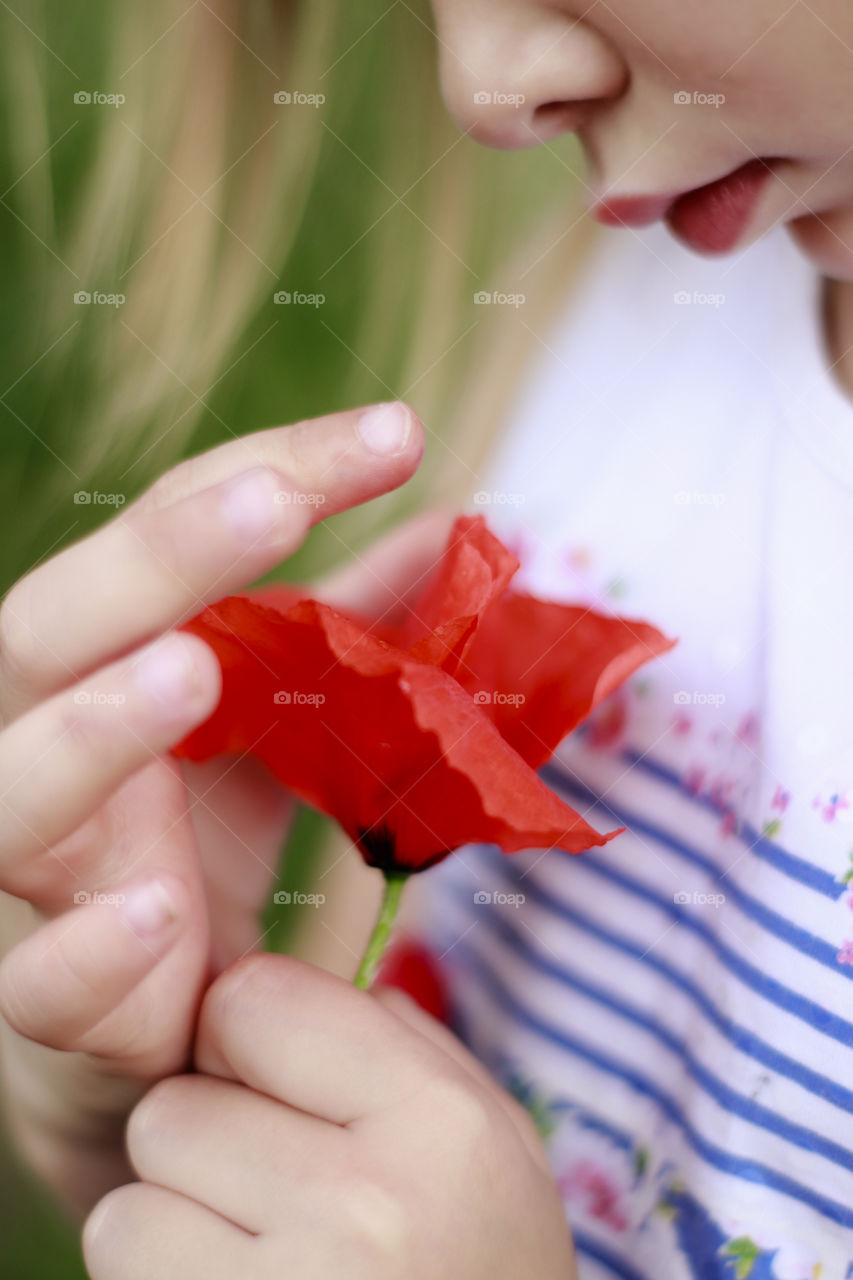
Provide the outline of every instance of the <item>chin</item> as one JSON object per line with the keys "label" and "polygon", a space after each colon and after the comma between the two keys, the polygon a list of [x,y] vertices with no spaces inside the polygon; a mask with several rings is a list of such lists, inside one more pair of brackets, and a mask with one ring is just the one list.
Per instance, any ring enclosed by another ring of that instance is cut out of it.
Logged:
{"label": "chin", "polygon": [[845,282],[853,282],[853,205],[817,215],[811,214],[794,219],[788,224],[790,232],[801,249],[822,275]]}

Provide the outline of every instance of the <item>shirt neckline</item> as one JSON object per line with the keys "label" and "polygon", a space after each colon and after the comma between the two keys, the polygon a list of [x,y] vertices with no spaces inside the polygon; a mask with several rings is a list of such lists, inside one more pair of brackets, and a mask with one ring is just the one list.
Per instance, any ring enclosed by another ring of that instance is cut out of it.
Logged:
{"label": "shirt neckline", "polygon": [[663,267],[671,267],[676,278],[700,277],[706,288],[716,287],[725,296],[732,272],[742,262],[745,272],[755,281],[756,307],[765,336],[761,356],[772,375],[768,390],[777,404],[780,424],[822,471],[836,482],[853,491],[853,400],[833,370],[824,331],[824,277],[801,251],[784,225],[779,225],[737,255],[727,255],[717,258],[698,255],[676,240],[662,223],[638,232],[604,231],[603,237],[632,234]]}

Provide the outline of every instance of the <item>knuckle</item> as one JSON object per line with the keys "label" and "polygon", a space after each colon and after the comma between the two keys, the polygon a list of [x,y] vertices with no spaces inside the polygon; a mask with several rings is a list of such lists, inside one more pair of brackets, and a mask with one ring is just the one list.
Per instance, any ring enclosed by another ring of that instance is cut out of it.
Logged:
{"label": "knuckle", "polygon": [[0,964],[0,1016],[19,1034],[26,1035],[31,1022],[32,1009],[24,965],[19,948],[15,947],[7,953]]}
{"label": "knuckle", "polygon": [[109,694],[113,701],[100,703],[87,701],[89,694],[84,690],[76,695],[63,695],[58,710],[56,727],[57,741],[61,741],[83,760],[96,762],[115,762],[128,740],[128,731],[124,717],[124,698],[118,693]]}
{"label": "knuckle", "polygon": [[368,1175],[348,1182],[336,1199],[336,1208],[340,1213],[340,1221],[349,1249],[365,1269],[365,1273],[378,1280],[412,1274],[413,1235],[409,1215],[400,1197]]}
{"label": "knuckle", "polygon": [[276,990],[286,991],[288,985],[287,977],[292,968],[286,957],[267,953],[252,953],[238,960],[221,973],[210,988],[209,997],[221,1011],[229,1011],[235,1002],[239,992],[239,1003],[244,1003],[255,995],[265,999],[274,983]]}
{"label": "knuckle", "polygon": [[[314,473],[317,459],[317,436],[315,424],[308,422],[289,425],[282,429],[278,438],[284,449],[284,472],[296,486]],[[331,452],[327,443],[327,451]]]}
{"label": "knuckle", "polygon": [[67,908],[75,887],[80,887],[80,877],[94,874],[101,883],[121,874],[126,864],[126,857],[129,847],[126,814],[118,811],[118,806],[101,806],[73,830],[49,846],[35,848],[28,859],[26,884],[30,885],[41,906],[52,908]]}
{"label": "knuckle", "polygon": [[[90,1004],[93,999],[97,1001],[100,994],[97,982],[92,979],[92,957],[85,945],[85,940],[81,929],[71,929],[63,935],[51,946],[49,955],[43,959],[56,968],[57,975],[62,977],[61,988],[65,998],[64,1002],[69,1009],[73,1009],[80,998],[84,1001],[84,1007]],[[54,991],[57,984],[53,984]]]}
{"label": "knuckle", "polygon": [[129,509],[127,514],[142,515],[148,512],[170,506],[195,489],[203,487],[211,482],[207,474],[211,455],[215,450],[180,461],[156,478]]}
{"label": "knuckle", "polygon": [[132,531],[128,525],[124,531],[130,555],[138,560],[141,554],[149,563],[149,569],[160,575],[165,574],[164,566],[176,568],[179,573],[186,556],[186,530],[180,527],[180,522],[168,509],[151,511],[136,522]]}
{"label": "knuckle", "polygon": [[29,577],[25,577],[15,584],[0,603],[0,664],[4,681],[14,688],[26,687],[28,680],[36,665],[39,648],[38,640],[30,621],[30,606],[29,601],[31,581]]}
{"label": "knuckle", "polygon": [[181,463],[178,466],[160,475],[139,497],[127,513],[142,516],[150,511],[159,509],[172,501],[179,481]]}
{"label": "knuckle", "polygon": [[426,1088],[429,1112],[438,1118],[444,1132],[453,1134],[454,1149],[467,1156],[483,1149],[485,1145],[493,1139],[499,1122],[496,1105],[476,1083],[473,1079],[469,1082],[460,1075],[448,1075],[431,1080]]}
{"label": "knuckle", "polygon": [[407,1021],[417,1016],[417,1011],[420,1007],[415,999],[399,987],[375,985],[371,993],[376,1000],[398,1016]]}
{"label": "knuckle", "polygon": [[109,753],[108,730],[101,717],[93,716],[85,704],[64,701],[58,712],[56,727],[56,740],[72,750],[76,758],[87,760],[98,759]]}
{"label": "knuckle", "polygon": [[144,1068],[139,1064],[150,1063],[152,1056],[159,1053],[163,1037],[162,1010],[151,990],[143,983],[133,994],[133,1017],[126,1016],[125,1011],[117,1007],[111,1011],[115,1016],[99,1019],[90,1030],[78,1037],[70,1047],[101,1057],[107,1057],[119,1066],[122,1073],[142,1075],[151,1073],[147,1064]]}
{"label": "knuckle", "polygon": [[357,464],[358,451],[355,434],[333,430],[324,432],[316,420],[308,420],[276,429],[271,439],[273,451],[270,455],[278,475],[296,491],[311,492],[317,487],[325,494],[324,477],[329,483],[336,469],[351,459],[354,468]]}

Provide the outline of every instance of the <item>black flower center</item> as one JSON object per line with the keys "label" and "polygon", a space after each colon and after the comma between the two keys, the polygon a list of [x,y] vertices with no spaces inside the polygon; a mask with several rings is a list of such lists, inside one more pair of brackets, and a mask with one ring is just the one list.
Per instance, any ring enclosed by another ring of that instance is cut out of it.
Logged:
{"label": "black flower center", "polygon": [[364,855],[367,864],[378,868],[385,873],[394,872],[403,872],[410,873],[422,871],[442,860],[448,855],[450,849],[443,849],[432,855],[418,860],[406,859],[405,851],[398,853],[396,835],[381,823],[369,828],[358,829],[357,841]]}

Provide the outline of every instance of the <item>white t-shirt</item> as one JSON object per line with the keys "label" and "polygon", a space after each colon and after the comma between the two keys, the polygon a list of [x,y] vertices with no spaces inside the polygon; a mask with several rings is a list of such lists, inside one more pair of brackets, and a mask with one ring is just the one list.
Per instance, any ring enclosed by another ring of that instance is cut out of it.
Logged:
{"label": "white t-shirt", "polygon": [[699,259],[655,226],[643,232],[605,231],[566,316],[545,338],[541,359],[482,480],[476,507],[521,556],[518,584],[541,595],[648,619],[681,643],[634,678],[563,744],[544,776],[599,829],[629,828],[609,846],[574,858],[556,851],[506,855],[491,847],[468,847],[410,887],[423,938],[444,958],[461,1034],[504,1083],[526,1099],[550,1127],[549,1150],[576,1239],[581,1279],[843,1280],[853,1273],[853,900],[843,876],[853,869],[853,405],[830,373],[819,321],[819,279],[781,228],[734,259]]}

